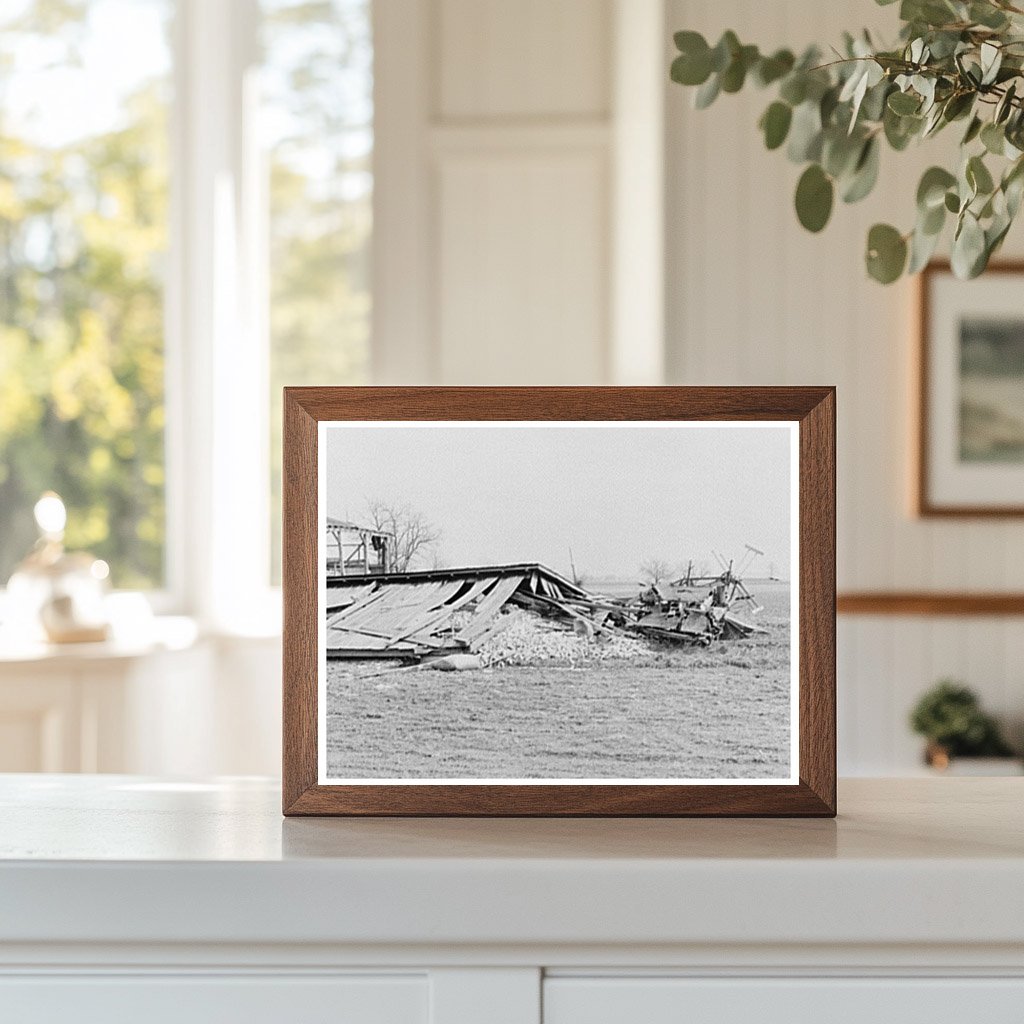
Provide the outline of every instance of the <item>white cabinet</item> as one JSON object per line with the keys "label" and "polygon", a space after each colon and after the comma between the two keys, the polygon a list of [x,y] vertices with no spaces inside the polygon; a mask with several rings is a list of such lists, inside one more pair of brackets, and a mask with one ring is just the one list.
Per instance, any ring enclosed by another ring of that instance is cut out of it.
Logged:
{"label": "white cabinet", "polygon": [[389,1024],[428,1024],[428,983],[425,974],[405,976],[357,976],[310,977],[281,975],[276,977],[195,975],[118,977],[104,976],[0,979],[0,1019],[21,1024],[53,1024],[72,1021],[76,1024],[117,1024],[144,1020],[146,1024]]}
{"label": "white cabinet", "polygon": [[962,1024],[967,1021],[983,1021],[987,1024],[1019,1024],[1024,1018],[1024,979],[976,978],[917,979],[883,978],[723,978],[621,977],[609,978],[547,978],[544,987],[544,1024],[736,1024],[747,1021],[763,1024]]}
{"label": "white cabinet", "polygon": [[0,1024],[137,1024],[727,1024],[1024,1024],[1024,805],[1021,779],[945,778],[840,781],[838,820],[281,819],[279,785],[257,779],[26,775],[0,777]]}

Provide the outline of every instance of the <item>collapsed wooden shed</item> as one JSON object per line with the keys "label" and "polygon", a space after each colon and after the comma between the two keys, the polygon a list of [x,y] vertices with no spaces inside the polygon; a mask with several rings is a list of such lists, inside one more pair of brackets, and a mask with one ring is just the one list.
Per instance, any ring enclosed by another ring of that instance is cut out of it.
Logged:
{"label": "collapsed wooden shed", "polygon": [[588,620],[591,630],[602,628],[587,611],[595,603],[584,590],[538,562],[507,565],[397,573],[371,578],[352,576],[327,579],[326,600],[326,646],[328,659],[394,658],[415,661],[424,657],[472,651],[504,626],[499,613],[507,604],[550,609],[564,615]]}
{"label": "collapsed wooden shed", "polygon": [[391,658],[414,662],[427,658],[474,651],[510,624],[514,617],[501,614],[508,604],[529,610],[593,640],[628,635],[656,642],[707,646],[717,639],[740,639],[766,631],[737,619],[730,610],[736,600],[753,600],[744,588],[726,595],[720,583],[732,572],[715,579],[715,586],[703,596],[687,588],[662,594],[657,586],[635,599],[621,599],[591,594],[539,562],[398,573],[373,576],[328,577],[326,596],[326,652],[329,659]]}

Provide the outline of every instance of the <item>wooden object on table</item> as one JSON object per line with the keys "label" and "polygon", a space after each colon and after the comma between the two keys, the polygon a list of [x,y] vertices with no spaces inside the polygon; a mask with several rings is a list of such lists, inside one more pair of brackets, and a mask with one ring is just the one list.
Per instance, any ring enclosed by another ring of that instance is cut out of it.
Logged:
{"label": "wooden object on table", "polygon": [[[631,388],[601,387],[580,388],[298,387],[284,389],[284,701],[283,811],[290,815],[779,815],[835,815],[835,390],[829,387]],[[320,783],[318,729],[319,574],[318,457],[320,423],[336,421],[667,421],[770,420],[799,422],[799,615],[798,780],[795,784],[649,785],[328,785]]]}

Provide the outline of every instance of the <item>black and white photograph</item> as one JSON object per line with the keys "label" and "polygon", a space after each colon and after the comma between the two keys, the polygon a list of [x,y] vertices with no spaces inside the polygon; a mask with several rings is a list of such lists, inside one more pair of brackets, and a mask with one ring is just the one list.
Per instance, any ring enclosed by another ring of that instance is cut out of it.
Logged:
{"label": "black and white photograph", "polygon": [[321,422],[319,448],[320,640],[319,661],[320,783],[796,783],[797,425],[790,422],[381,422]]}

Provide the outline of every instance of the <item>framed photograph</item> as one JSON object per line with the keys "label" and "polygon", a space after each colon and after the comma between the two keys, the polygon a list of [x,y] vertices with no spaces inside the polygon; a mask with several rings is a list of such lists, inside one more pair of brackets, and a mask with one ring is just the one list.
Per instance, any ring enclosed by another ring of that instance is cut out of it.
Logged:
{"label": "framed photograph", "polygon": [[284,813],[289,815],[670,816],[695,815],[833,816],[835,812],[835,568],[834,389],[809,388],[288,388],[284,400]]}
{"label": "framed photograph", "polygon": [[1024,264],[991,264],[982,277],[968,281],[957,280],[946,263],[934,263],[921,274],[919,304],[919,385],[917,511],[922,516],[1024,516],[1024,302]]}

